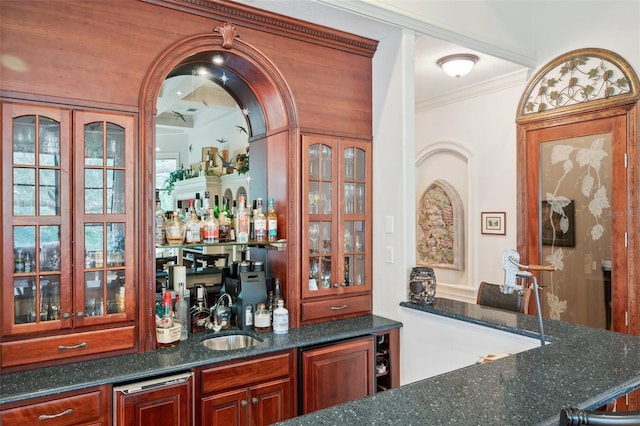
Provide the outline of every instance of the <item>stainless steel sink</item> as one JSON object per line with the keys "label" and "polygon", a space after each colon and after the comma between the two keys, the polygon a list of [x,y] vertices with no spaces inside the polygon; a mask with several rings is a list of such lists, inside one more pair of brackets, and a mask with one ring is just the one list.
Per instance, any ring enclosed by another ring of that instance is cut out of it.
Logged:
{"label": "stainless steel sink", "polygon": [[206,338],[202,342],[203,345],[209,349],[222,351],[249,348],[258,345],[264,340],[251,334],[238,333],[236,334],[231,334]]}

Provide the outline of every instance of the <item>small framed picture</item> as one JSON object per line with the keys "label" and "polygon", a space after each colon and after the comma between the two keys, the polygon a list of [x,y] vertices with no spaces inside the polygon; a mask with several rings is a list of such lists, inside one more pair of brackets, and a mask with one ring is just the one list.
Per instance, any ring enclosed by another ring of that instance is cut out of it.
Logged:
{"label": "small framed picture", "polygon": [[481,212],[481,233],[483,234],[506,235],[506,212]]}

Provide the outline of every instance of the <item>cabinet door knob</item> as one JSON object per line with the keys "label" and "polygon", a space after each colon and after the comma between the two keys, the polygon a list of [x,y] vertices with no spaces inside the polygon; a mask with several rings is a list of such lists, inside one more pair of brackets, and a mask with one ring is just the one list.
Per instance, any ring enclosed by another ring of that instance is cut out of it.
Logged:
{"label": "cabinet door knob", "polygon": [[257,405],[258,403],[258,399],[257,397],[253,397],[252,399],[252,403],[253,405]]}
{"label": "cabinet door knob", "polygon": [[71,315],[67,312],[66,312],[62,314],[62,318],[65,319],[69,319]]}
{"label": "cabinet door knob", "polygon": [[78,311],[80,312],[77,312],[76,316],[79,318],[83,318],[84,314],[82,311]]}
{"label": "cabinet door knob", "polygon": [[246,407],[248,406],[248,402],[245,400],[241,400],[241,403],[240,403],[242,407]]}

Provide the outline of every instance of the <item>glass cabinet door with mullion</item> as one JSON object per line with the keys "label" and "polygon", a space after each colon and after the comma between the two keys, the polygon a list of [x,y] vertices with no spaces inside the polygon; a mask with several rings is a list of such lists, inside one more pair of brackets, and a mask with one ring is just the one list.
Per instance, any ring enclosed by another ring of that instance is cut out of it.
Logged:
{"label": "glass cabinet door with mullion", "polygon": [[337,223],[334,208],[337,202],[337,194],[334,189],[337,183],[337,165],[334,154],[337,150],[337,141],[333,138],[313,136],[303,136],[304,161],[303,172],[306,177],[303,184],[304,201],[303,228],[304,232],[303,241],[303,253],[306,253],[306,261],[304,262],[303,297],[326,295],[335,293],[338,286],[337,280],[338,274],[337,256],[335,243],[337,236]]}
{"label": "glass cabinet door with mullion", "polygon": [[340,275],[345,277],[341,285],[350,291],[362,291],[371,289],[370,265],[371,243],[371,219],[369,213],[371,209],[370,199],[371,161],[368,149],[370,144],[362,142],[347,140],[341,140],[340,149],[340,168],[339,172],[341,193],[340,202],[340,232],[339,239],[342,243],[341,253],[342,259]]}
{"label": "glass cabinet door with mullion", "polygon": [[74,115],[75,165],[75,231],[77,248],[75,254],[75,320],[77,325],[89,325],[135,319],[134,275],[132,254],[134,249],[133,206],[134,179],[133,174],[133,139],[134,121],[132,117],[81,111],[76,111]]}
{"label": "glass cabinet door with mullion", "polygon": [[370,179],[370,157],[367,143],[349,140],[340,140],[328,137],[305,135],[303,139],[303,171],[305,178],[303,182],[303,230],[302,247],[305,258],[303,265],[302,298],[369,291],[371,287],[370,270],[370,207],[369,185]]}
{"label": "glass cabinet door with mullion", "polygon": [[5,103],[2,107],[2,141],[3,151],[2,162],[3,238],[6,250],[2,260],[3,268],[2,277],[3,289],[2,335],[11,335],[67,328],[73,325],[71,315],[71,228],[69,163],[70,125],[70,110]]}

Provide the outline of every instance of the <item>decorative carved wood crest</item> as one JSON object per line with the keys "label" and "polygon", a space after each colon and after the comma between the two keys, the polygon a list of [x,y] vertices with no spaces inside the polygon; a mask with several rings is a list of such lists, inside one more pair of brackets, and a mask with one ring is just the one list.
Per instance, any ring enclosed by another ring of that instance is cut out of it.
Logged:
{"label": "decorative carved wood crest", "polygon": [[231,49],[233,44],[234,39],[239,36],[239,35],[234,24],[226,22],[216,27],[215,31],[221,34],[223,39],[222,47],[226,49]]}

